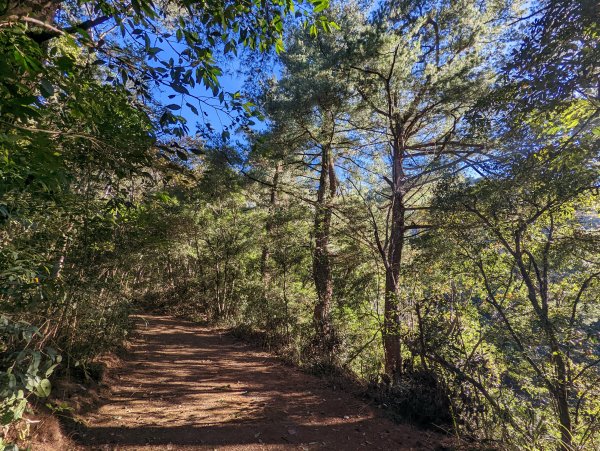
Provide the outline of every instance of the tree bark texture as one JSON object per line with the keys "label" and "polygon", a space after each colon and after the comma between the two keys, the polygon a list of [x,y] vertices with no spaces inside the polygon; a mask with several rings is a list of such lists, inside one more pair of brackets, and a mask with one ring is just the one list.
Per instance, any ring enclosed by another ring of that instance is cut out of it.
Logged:
{"label": "tree bark texture", "polygon": [[317,335],[321,345],[326,352],[332,352],[335,345],[334,340],[334,332],[331,320],[331,311],[333,296],[333,282],[331,264],[331,256],[329,247],[330,241],[332,214],[332,202],[335,197],[337,188],[332,151],[330,145],[323,145],[321,151],[321,164],[314,225],[315,247],[313,258],[313,277],[317,293],[318,299],[314,309],[313,320]]}

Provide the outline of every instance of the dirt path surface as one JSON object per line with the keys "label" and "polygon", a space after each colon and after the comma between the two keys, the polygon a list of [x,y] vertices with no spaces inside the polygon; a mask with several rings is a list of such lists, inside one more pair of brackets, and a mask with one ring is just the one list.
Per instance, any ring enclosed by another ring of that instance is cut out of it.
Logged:
{"label": "dirt path surface", "polygon": [[430,450],[438,448],[440,437],[405,425],[397,425],[379,416],[375,410],[350,394],[333,390],[317,378],[285,366],[274,357],[222,333],[175,318],[143,315],[139,317],[138,334],[132,344],[131,351],[121,367],[112,371],[111,378],[114,382],[111,393],[99,408],[84,417],[85,427],[81,430],[78,441],[88,450],[309,450],[317,449],[340,450]]}

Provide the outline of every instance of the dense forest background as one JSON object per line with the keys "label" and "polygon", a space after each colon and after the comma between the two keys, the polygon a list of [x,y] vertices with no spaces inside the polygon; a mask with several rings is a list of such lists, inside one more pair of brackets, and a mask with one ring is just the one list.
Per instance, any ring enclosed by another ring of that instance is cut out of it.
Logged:
{"label": "dense forest background", "polygon": [[[408,421],[443,427],[461,437],[505,449],[598,449],[600,445],[600,200],[599,193],[600,89],[599,6],[593,0],[421,0],[337,1],[245,0],[21,1],[0,1],[0,262],[1,412],[3,426],[15,427],[30,403],[50,394],[52,376],[71,373],[90,375],[96,357],[121,346],[131,329],[129,314],[144,307],[235,327],[238,333],[255,335],[295,363],[319,373],[338,374],[368,384],[389,407]],[[240,90],[230,90],[223,79],[245,80]]]}

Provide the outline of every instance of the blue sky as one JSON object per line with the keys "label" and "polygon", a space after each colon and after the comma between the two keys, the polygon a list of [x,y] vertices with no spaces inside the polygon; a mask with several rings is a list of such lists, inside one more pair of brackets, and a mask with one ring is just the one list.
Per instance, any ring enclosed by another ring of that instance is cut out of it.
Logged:
{"label": "blue sky", "polygon": [[[225,113],[204,103],[200,105],[197,99],[177,93],[167,86],[162,86],[154,90],[155,99],[163,105],[174,104],[181,105],[181,110],[174,112],[186,119],[190,136],[195,136],[198,130],[203,124],[210,123],[216,134],[220,134],[224,128],[232,124],[231,118]],[[223,90],[229,93],[244,92],[248,72],[252,71],[252,67],[242,67],[243,63],[241,57],[233,57],[220,64],[223,74],[218,78]],[[212,91],[197,83],[195,87],[187,87],[190,93],[196,96],[205,96],[213,99],[209,102],[219,105],[219,101],[213,95]],[[160,54],[161,59],[177,58],[175,51],[166,46],[162,46],[163,50]],[[277,65],[275,61],[272,71],[270,67],[261,76],[268,76],[272,73],[277,73]],[[255,118],[253,129],[264,129],[266,125]],[[187,106],[186,102],[191,103],[199,110],[199,114],[194,113],[191,108]],[[239,134],[235,135],[233,129],[230,134],[237,140],[243,137]]]}
{"label": "blue sky", "polygon": [[[164,107],[172,105],[169,111],[185,119],[189,136],[195,136],[200,129],[210,124],[215,133],[220,135],[221,131],[232,124],[232,117],[227,114],[228,108],[222,106],[218,98],[214,96],[212,90],[205,87],[203,83],[198,83],[193,87],[188,84],[184,85],[190,95],[181,94],[168,85],[169,81],[164,82],[152,88],[151,93],[153,100]],[[107,25],[103,32],[111,33],[119,47],[131,47],[135,54],[139,48],[143,53],[144,46],[161,49],[156,53],[156,60],[151,57],[145,61],[153,67],[164,69],[171,58],[177,64],[181,59],[180,53],[184,53],[187,48],[186,44],[178,41],[172,34],[166,36],[153,32],[149,27],[137,26],[128,21],[122,34],[113,24]],[[218,77],[222,89],[226,93],[244,92],[247,78],[254,69],[250,64],[243,62],[244,58],[229,53],[224,57],[218,47],[212,49],[217,65],[222,71],[222,75]],[[263,68],[262,76],[269,76],[277,71],[277,62],[272,58],[266,58],[273,62],[273,70],[269,67]],[[264,129],[265,124],[254,118],[256,124],[253,128]],[[199,113],[194,112],[186,103],[192,104]],[[238,48],[238,54],[243,55],[246,51],[242,48]],[[203,103],[195,97],[206,98]],[[230,128],[230,134],[234,136],[234,130]],[[185,68],[185,64],[178,64]]]}

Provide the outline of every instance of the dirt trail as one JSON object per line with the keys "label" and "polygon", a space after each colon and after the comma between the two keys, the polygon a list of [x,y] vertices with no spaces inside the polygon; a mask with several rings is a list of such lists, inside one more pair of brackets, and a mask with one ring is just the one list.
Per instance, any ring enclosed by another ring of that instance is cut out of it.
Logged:
{"label": "dirt trail", "polygon": [[144,315],[139,317],[138,334],[132,344],[131,351],[119,369],[113,370],[111,377],[115,382],[111,394],[97,410],[86,415],[84,419],[87,426],[80,431],[79,442],[89,450],[275,450],[282,449],[375,450],[435,450],[441,437],[403,425],[397,425],[379,416],[375,410],[350,394],[336,391],[324,385],[323,381],[285,366],[275,358],[227,335],[176,318]]}

